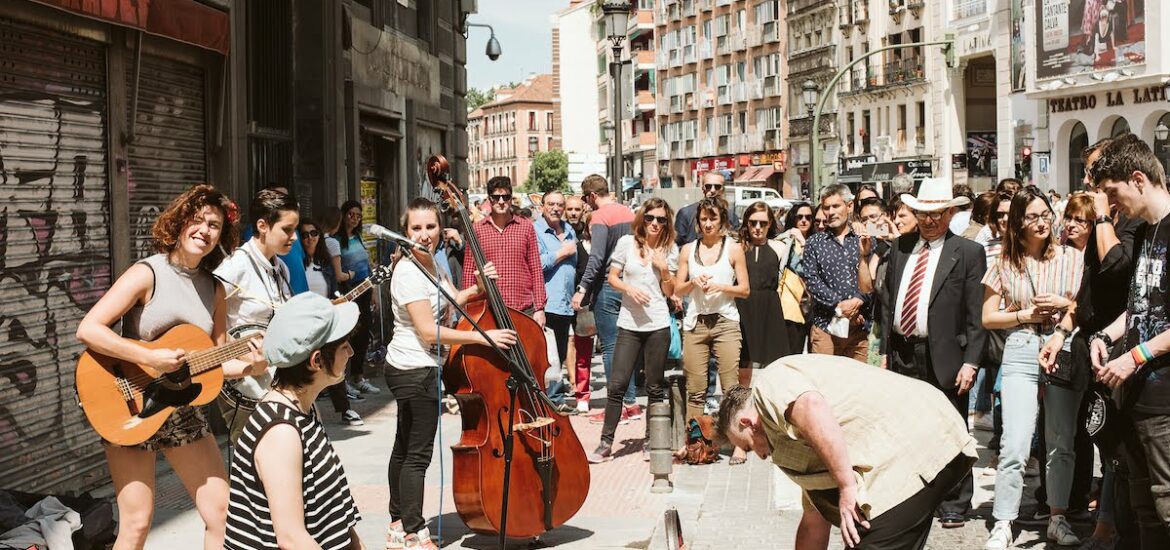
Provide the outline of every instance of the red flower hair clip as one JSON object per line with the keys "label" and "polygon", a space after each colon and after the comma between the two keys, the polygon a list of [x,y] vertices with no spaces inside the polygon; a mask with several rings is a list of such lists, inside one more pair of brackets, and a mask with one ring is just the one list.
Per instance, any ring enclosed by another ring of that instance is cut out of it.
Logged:
{"label": "red flower hair clip", "polygon": [[239,212],[237,204],[229,199],[230,200],[226,200],[226,216],[228,223],[232,224],[232,225],[236,224],[239,218]]}

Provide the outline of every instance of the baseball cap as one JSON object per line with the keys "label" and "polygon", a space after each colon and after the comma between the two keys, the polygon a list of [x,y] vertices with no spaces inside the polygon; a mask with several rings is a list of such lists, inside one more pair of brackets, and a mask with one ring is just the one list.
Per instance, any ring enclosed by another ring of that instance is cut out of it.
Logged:
{"label": "baseball cap", "polygon": [[264,355],[270,366],[281,368],[297,365],[306,361],[313,352],[328,344],[342,339],[352,332],[359,318],[359,307],[353,302],[334,304],[324,297],[310,291],[295,296],[279,307],[269,324],[263,342]]}

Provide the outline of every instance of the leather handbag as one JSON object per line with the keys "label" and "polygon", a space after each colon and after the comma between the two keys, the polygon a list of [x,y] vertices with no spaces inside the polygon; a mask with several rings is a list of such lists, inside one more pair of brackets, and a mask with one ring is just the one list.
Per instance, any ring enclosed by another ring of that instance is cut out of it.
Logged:
{"label": "leather handbag", "polygon": [[785,320],[799,324],[804,324],[811,309],[811,297],[806,290],[806,285],[802,278],[790,267],[792,258],[796,251],[797,244],[793,243],[789,248],[789,252],[781,270],[779,286],[777,290],[780,297],[781,307]]}
{"label": "leather handbag", "polygon": [[686,464],[699,465],[717,462],[720,458],[719,450],[714,443],[714,418],[708,415],[703,415],[688,421],[687,438],[683,460]]}
{"label": "leather handbag", "polygon": [[1056,385],[1062,387],[1073,387],[1073,364],[1071,352],[1063,349],[1058,352],[1051,372],[1045,371],[1043,372],[1046,383],[1052,385]]}

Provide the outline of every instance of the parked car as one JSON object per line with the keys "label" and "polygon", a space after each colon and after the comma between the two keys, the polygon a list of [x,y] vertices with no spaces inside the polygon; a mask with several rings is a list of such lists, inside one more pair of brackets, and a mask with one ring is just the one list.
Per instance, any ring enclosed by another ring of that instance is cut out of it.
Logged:
{"label": "parked car", "polygon": [[737,216],[741,219],[744,211],[747,207],[756,202],[763,201],[770,207],[774,209],[779,208],[787,211],[792,206],[792,202],[782,197],[777,190],[767,187],[743,186],[725,186],[724,191],[726,199]]}

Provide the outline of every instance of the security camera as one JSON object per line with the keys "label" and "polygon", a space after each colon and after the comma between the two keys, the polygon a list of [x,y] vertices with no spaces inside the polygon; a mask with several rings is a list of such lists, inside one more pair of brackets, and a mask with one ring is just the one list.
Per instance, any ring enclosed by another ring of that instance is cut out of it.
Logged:
{"label": "security camera", "polygon": [[495,38],[493,33],[486,45],[485,53],[490,60],[495,61],[501,56],[501,48],[497,39]]}

